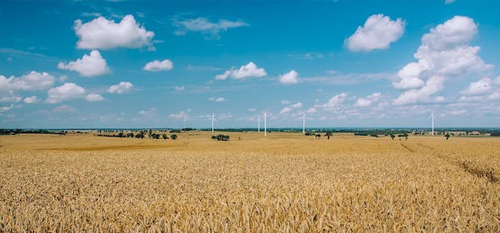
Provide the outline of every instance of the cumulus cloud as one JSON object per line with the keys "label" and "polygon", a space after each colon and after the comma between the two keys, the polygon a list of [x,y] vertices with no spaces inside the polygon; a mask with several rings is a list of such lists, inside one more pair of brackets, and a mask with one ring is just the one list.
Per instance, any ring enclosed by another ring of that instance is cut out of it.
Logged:
{"label": "cumulus cloud", "polygon": [[24,98],[24,102],[27,104],[31,104],[38,103],[40,100],[36,97],[38,96],[32,96]]}
{"label": "cumulus cloud", "polygon": [[244,65],[240,67],[240,68],[236,70],[232,69],[226,71],[222,74],[218,75],[216,75],[215,79],[218,80],[224,80],[228,78],[229,77],[236,79],[242,79],[252,77],[262,77],[267,75],[266,71],[262,68],[258,68],[256,64],[252,62],[250,62],[246,65]]}
{"label": "cumulus cloud", "polygon": [[285,114],[291,112],[293,109],[290,107],[284,107],[280,112],[280,114]]}
{"label": "cumulus cloud", "polygon": [[368,97],[362,98],[358,98],[358,99],[355,104],[355,106],[362,107],[369,107],[380,99],[382,93],[378,92],[367,96]]}
{"label": "cumulus cloud", "polygon": [[28,91],[45,90],[53,86],[55,82],[55,77],[44,72],[40,73],[32,71],[27,74],[20,77],[16,77],[12,76],[8,78],[4,76],[0,75],[0,91],[15,91],[17,90]]}
{"label": "cumulus cloud", "polygon": [[378,15],[373,15],[368,18],[363,26],[359,26],[354,34],[345,40],[345,44],[350,51],[357,52],[361,51],[366,52],[376,49],[385,49],[389,48],[390,44],[396,41],[404,34],[405,28],[405,22],[399,18],[393,22],[389,17],[382,14],[376,14]]}
{"label": "cumulus cloud", "polygon": [[89,102],[98,102],[104,100],[104,99],[101,95],[93,93],[86,95],[85,100]]}
{"label": "cumulus cloud", "polygon": [[109,68],[108,68],[106,60],[103,58],[98,50],[92,50],[89,56],[85,54],[82,58],[75,60],[77,61],[72,61],[66,64],[62,62],[58,63],[58,68],[64,70],[74,71],[78,72],[81,76],[88,77],[97,76],[105,74],[109,72]]}
{"label": "cumulus cloud", "polygon": [[231,21],[223,19],[216,22],[212,22],[207,19],[202,17],[197,17],[199,18],[188,19],[180,21],[178,20],[174,21],[174,26],[179,27],[175,32],[174,30],[174,35],[181,36],[185,35],[189,32],[197,32],[208,35],[207,39],[220,39],[219,32],[223,31],[227,31],[228,29],[249,26],[248,24],[241,20],[237,21]]}
{"label": "cumulus cloud", "polygon": [[149,110],[142,110],[138,113],[139,115],[148,116],[152,116],[156,115],[157,111],[156,108],[153,107]]}
{"label": "cumulus cloud", "polygon": [[314,107],[312,107],[308,109],[307,112],[309,114],[313,114],[317,112],[317,109]]}
{"label": "cumulus cloud", "polygon": [[479,81],[470,83],[469,88],[461,92],[461,94],[466,95],[479,95],[484,94],[492,90],[492,84],[491,86],[492,80],[489,78],[484,78],[480,80]]}
{"label": "cumulus cloud", "polygon": [[167,59],[166,59],[162,61],[156,60],[152,61],[146,64],[143,68],[143,70],[155,72],[163,71],[167,71],[172,69],[173,68],[173,64],[171,60]]}
{"label": "cumulus cloud", "polygon": [[185,90],[185,86],[176,86],[173,88],[177,91],[184,91]]}
{"label": "cumulus cloud", "polygon": [[297,103],[290,106],[295,109],[296,108],[300,108],[304,105],[300,102]]}
{"label": "cumulus cloud", "polygon": [[433,76],[428,79],[423,87],[418,89],[412,89],[408,90],[401,94],[398,98],[394,100],[394,104],[399,105],[421,102],[433,102],[432,96],[443,88],[445,79],[443,76]]}
{"label": "cumulus cloud", "polygon": [[279,77],[279,81],[283,84],[295,84],[299,82],[299,75],[295,70],[291,70],[291,71],[287,73],[282,75]]}
{"label": "cumulus cloud", "polygon": [[6,92],[1,92],[0,95],[0,102],[18,102],[23,99],[21,98],[23,97],[18,96],[11,90],[10,90]]}
{"label": "cumulus cloud", "polygon": [[344,103],[348,96],[348,93],[343,93],[336,95],[329,99],[329,101],[319,106],[325,110],[333,110],[337,109]]}
{"label": "cumulus cloud", "polygon": [[48,103],[57,103],[68,100],[77,99],[85,97],[85,89],[73,83],[66,83],[61,86],[53,88],[51,88],[48,92],[48,97],[46,101]]}
{"label": "cumulus cloud", "polygon": [[108,88],[108,92],[111,93],[117,94],[121,94],[129,92],[134,88],[133,84],[129,82],[120,82],[119,84],[113,85]]}
{"label": "cumulus cloud", "polygon": [[450,4],[456,1],[457,0],[445,0],[445,4]]}
{"label": "cumulus cloud", "polygon": [[474,102],[492,100],[496,100],[500,99],[500,78],[493,80],[489,78],[483,78],[478,81],[470,83],[468,88],[460,92],[461,96],[458,101],[461,102]]}
{"label": "cumulus cloud", "polygon": [[183,111],[178,112],[180,113],[173,113],[169,115],[169,118],[176,120],[180,120],[185,121],[189,120],[189,116],[187,112]]}
{"label": "cumulus cloud", "polygon": [[283,108],[280,112],[280,114],[286,114],[292,112],[293,110],[302,108],[303,104],[301,102],[297,102],[297,103],[289,105],[289,106]]}
{"label": "cumulus cloud", "polygon": [[210,100],[208,101],[217,102],[223,102],[226,100],[222,97],[212,97],[208,99]]}
{"label": "cumulus cloud", "polygon": [[0,112],[6,112],[10,110],[14,107],[14,104],[10,104],[9,106],[4,106],[0,107]]}
{"label": "cumulus cloud", "polygon": [[456,77],[468,74],[485,72],[491,69],[492,65],[486,64],[477,54],[481,48],[477,46],[470,46],[469,43],[477,32],[477,26],[473,19],[461,16],[456,16],[432,29],[422,37],[421,44],[414,56],[418,60],[415,62],[410,62],[399,71],[397,75],[397,79],[393,84],[394,88],[405,90],[393,103],[398,105],[411,104],[422,102],[434,102],[440,99],[432,96],[444,88],[444,84],[447,79],[451,77]]}
{"label": "cumulus cloud", "polygon": [[500,91],[497,91],[493,93],[488,96],[487,99],[492,100],[499,100],[500,98]]}
{"label": "cumulus cloud", "polygon": [[76,46],[81,49],[110,49],[119,47],[132,48],[140,48],[147,45],[150,48],[154,48],[151,41],[155,34],[151,31],[147,31],[145,28],[140,26],[132,15],[128,15],[123,17],[121,21],[117,23],[113,20],[108,20],[103,17],[99,17],[89,22],[84,23],[80,20],[75,20],[74,27],[75,32],[79,39]]}

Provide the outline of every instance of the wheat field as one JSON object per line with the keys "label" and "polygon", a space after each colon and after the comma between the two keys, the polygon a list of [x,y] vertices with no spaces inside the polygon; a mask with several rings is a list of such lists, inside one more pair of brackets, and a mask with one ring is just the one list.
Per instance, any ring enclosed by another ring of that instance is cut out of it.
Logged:
{"label": "wheat field", "polygon": [[211,133],[180,133],[178,141],[164,140],[96,137],[92,136],[20,135],[0,137],[0,232],[260,232],[500,232],[500,138],[464,138],[454,137],[447,141],[443,137],[417,136],[401,141],[383,137],[378,138],[336,134],[329,140],[303,136],[297,133],[270,133],[266,138],[256,133],[230,133],[231,142],[217,142],[210,140]]}

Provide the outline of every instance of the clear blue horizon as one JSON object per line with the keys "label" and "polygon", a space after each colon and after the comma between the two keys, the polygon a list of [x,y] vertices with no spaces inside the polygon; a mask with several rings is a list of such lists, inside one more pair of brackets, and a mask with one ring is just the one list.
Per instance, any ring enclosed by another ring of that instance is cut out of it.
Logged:
{"label": "clear blue horizon", "polygon": [[500,86],[499,55],[500,22],[496,16],[500,1],[444,0],[413,1],[243,1],[0,1],[0,128],[210,128],[212,113],[217,120],[215,128],[256,128],[259,115],[263,124],[263,114],[268,113],[268,128],[301,128],[304,113],[309,126],[317,128],[430,128],[430,114],[434,112],[437,128],[500,127]]}

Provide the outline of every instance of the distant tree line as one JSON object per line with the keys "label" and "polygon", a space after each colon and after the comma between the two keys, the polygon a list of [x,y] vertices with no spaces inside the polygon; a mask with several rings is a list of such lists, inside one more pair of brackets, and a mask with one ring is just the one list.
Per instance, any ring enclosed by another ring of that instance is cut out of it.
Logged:
{"label": "distant tree line", "polygon": [[0,129],[0,135],[9,135],[26,134],[54,134],[65,135],[69,132],[68,131],[64,130],[46,130],[38,129],[34,130],[18,129]]}
{"label": "distant tree line", "polygon": [[[109,137],[128,138],[133,138],[144,139],[146,134],[147,134],[149,138],[154,139],[165,139],[163,140],[169,139],[168,135],[165,133],[162,134],[154,133],[150,130],[146,133],[145,131],[141,131],[135,134],[132,132],[127,133],[121,132],[117,134],[97,134],[97,136],[105,137]],[[170,137],[173,141],[177,139],[177,135],[175,134],[171,134]]]}
{"label": "distant tree line", "polygon": [[220,135],[212,136],[211,138],[212,140],[217,141],[228,141],[230,140],[230,136],[229,135],[225,135],[219,134]]}

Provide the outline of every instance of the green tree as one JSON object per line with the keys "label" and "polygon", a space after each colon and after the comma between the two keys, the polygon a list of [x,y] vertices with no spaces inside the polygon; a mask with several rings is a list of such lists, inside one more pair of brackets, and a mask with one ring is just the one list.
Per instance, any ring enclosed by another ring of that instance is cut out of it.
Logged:
{"label": "green tree", "polygon": [[332,132],[326,132],[325,135],[327,138],[328,141],[332,135],[333,136]]}

